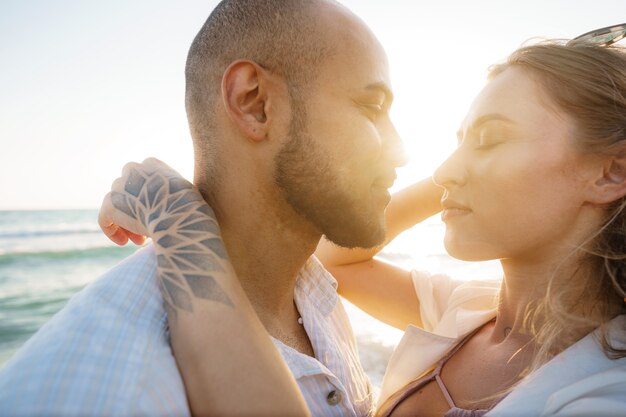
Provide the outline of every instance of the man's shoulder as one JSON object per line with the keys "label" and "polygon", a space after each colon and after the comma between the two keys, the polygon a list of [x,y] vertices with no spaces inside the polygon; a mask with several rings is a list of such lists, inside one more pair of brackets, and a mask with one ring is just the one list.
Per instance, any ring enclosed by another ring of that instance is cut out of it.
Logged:
{"label": "man's shoulder", "polygon": [[[126,333],[132,330],[132,334],[127,333],[127,337],[139,333],[152,332],[156,329],[165,331],[166,315],[162,305],[162,299],[156,278],[156,257],[152,246],[146,246],[122,261],[72,297],[68,303],[50,322],[56,326],[75,328],[88,322],[98,327],[101,336],[105,330],[125,329]],[[97,335],[86,335],[91,338]]]}
{"label": "man's shoulder", "polygon": [[89,308],[90,303],[94,302],[113,313],[118,313],[131,316],[144,314],[148,312],[163,316],[165,312],[162,307],[162,301],[156,278],[156,272],[157,264],[153,246],[146,246],[122,261],[73,297],[68,304],[67,308]]}
{"label": "man's shoulder", "polygon": [[[166,317],[156,278],[156,261],[153,249],[149,246],[126,259],[74,296],[63,309],[41,328],[5,366],[0,373],[0,415],[27,415],[39,412],[69,415],[113,415],[117,412],[130,411],[127,406],[140,407],[147,391],[149,397],[175,397],[167,407],[172,406],[179,411],[184,410],[184,392],[169,345]],[[162,386],[154,386],[155,376],[165,381]],[[145,404],[148,415],[156,410],[153,405]]]}

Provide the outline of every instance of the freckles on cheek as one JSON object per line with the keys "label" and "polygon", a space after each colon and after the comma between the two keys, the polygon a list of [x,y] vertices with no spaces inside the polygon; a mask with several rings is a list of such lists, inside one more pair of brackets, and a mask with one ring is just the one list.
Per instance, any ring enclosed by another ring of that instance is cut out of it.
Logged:
{"label": "freckles on cheek", "polygon": [[571,180],[571,170],[565,170],[562,165],[558,165],[551,163],[546,163],[539,158],[535,164],[530,163],[522,169],[517,170],[508,178],[511,180],[503,182],[504,187],[503,192],[507,192],[511,195],[506,200],[526,210],[528,216],[532,216],[532,211],[549,211],[551,206],[561,206],[565,203],[572,191],[576,186]]}
{"label": "freckles on cheek", "polygon": [[481,178],[476,178],[475,184],[480,190],[475,197],[479,199],[478,203],[482,204],[479,200],[488,200],[492,209],[499,213],[514,211],[525,206],[531,201],[538,196],[541,187],[543,175],[532,168],[532,164],[529,164],[522,161],[511,161],[513,162],[500,163],[496,166],[493,165],[485,168],[486,175]]}

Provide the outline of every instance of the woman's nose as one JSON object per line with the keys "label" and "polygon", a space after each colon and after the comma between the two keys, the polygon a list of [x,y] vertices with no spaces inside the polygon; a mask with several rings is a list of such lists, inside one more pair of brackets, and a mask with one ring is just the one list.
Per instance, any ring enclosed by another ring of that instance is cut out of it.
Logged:
{"label": "woman's nose", "polygon": [[455,185],[463,185],[466,180],[466,169],[465,164],[462,163],[462,156],[459,148],[452,153],[436,170],[433,176],[433,179],[436,184],[445,188],[448,188]]}

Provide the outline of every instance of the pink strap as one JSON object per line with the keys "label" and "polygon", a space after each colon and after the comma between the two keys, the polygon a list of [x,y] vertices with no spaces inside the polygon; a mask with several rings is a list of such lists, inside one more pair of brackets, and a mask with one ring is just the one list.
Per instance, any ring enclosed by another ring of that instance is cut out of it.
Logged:
{"label": "pink strap", "polygon": [[443,367],[452,356],[469,340],[481,329],[487,324],[494,320],[495,318],[488,322],[473,331],[468,335],[449,352],[439,363],[437,367],[433,373],[442,393],[446,399],[447,402],[451,408],[455,408],[456,406],[443,381],[440,376],[442,371]]}
{"label": "pink strap", "polygon": [[456,406],[448,391],[439,374],[435,374],[435,378],[439,386],[442,393],[446,399],[450,408],[455,408]]}

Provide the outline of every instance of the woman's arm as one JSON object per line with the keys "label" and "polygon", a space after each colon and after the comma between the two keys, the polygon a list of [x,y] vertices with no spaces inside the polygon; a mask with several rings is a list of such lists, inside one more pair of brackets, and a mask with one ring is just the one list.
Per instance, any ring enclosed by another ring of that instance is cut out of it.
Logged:
{"label": "woman's arm", "polygon": [[385,212],[387,232],[385,242],[377,247],[369,249],[350,249],[338,247],[324,238],[320,241],[315,254],[329,271],[334,275],[338,282],[338,293],[362,309],[380,320],[403,330],[409,324],[422,325],[419,315],[419,301],[416,296],[409,271],[403,269],[373,258],[381,249],[399,234],[441,210],[440,201],[444,190],[428,178],[394,194]]}
{"label": "woman's arm", "polygon": [[184,382],[191,411],[193,416],[216,415],[224,416],[257,415],[309,415],[308,409],[293,377],[252,308],[236,277],[222,242],[214,214],[196,189],[168,166],[155,159],[148,159],[142,164],[128,164],[124,169],[122,177],[114,182],[111,193],[106,196],[100,212],[99,222],[105,234],[118,244],[125,244],[129,238],[138,244],[145,234],[152,238],[158,262],[157,274],[167,311],[173,351]]}

